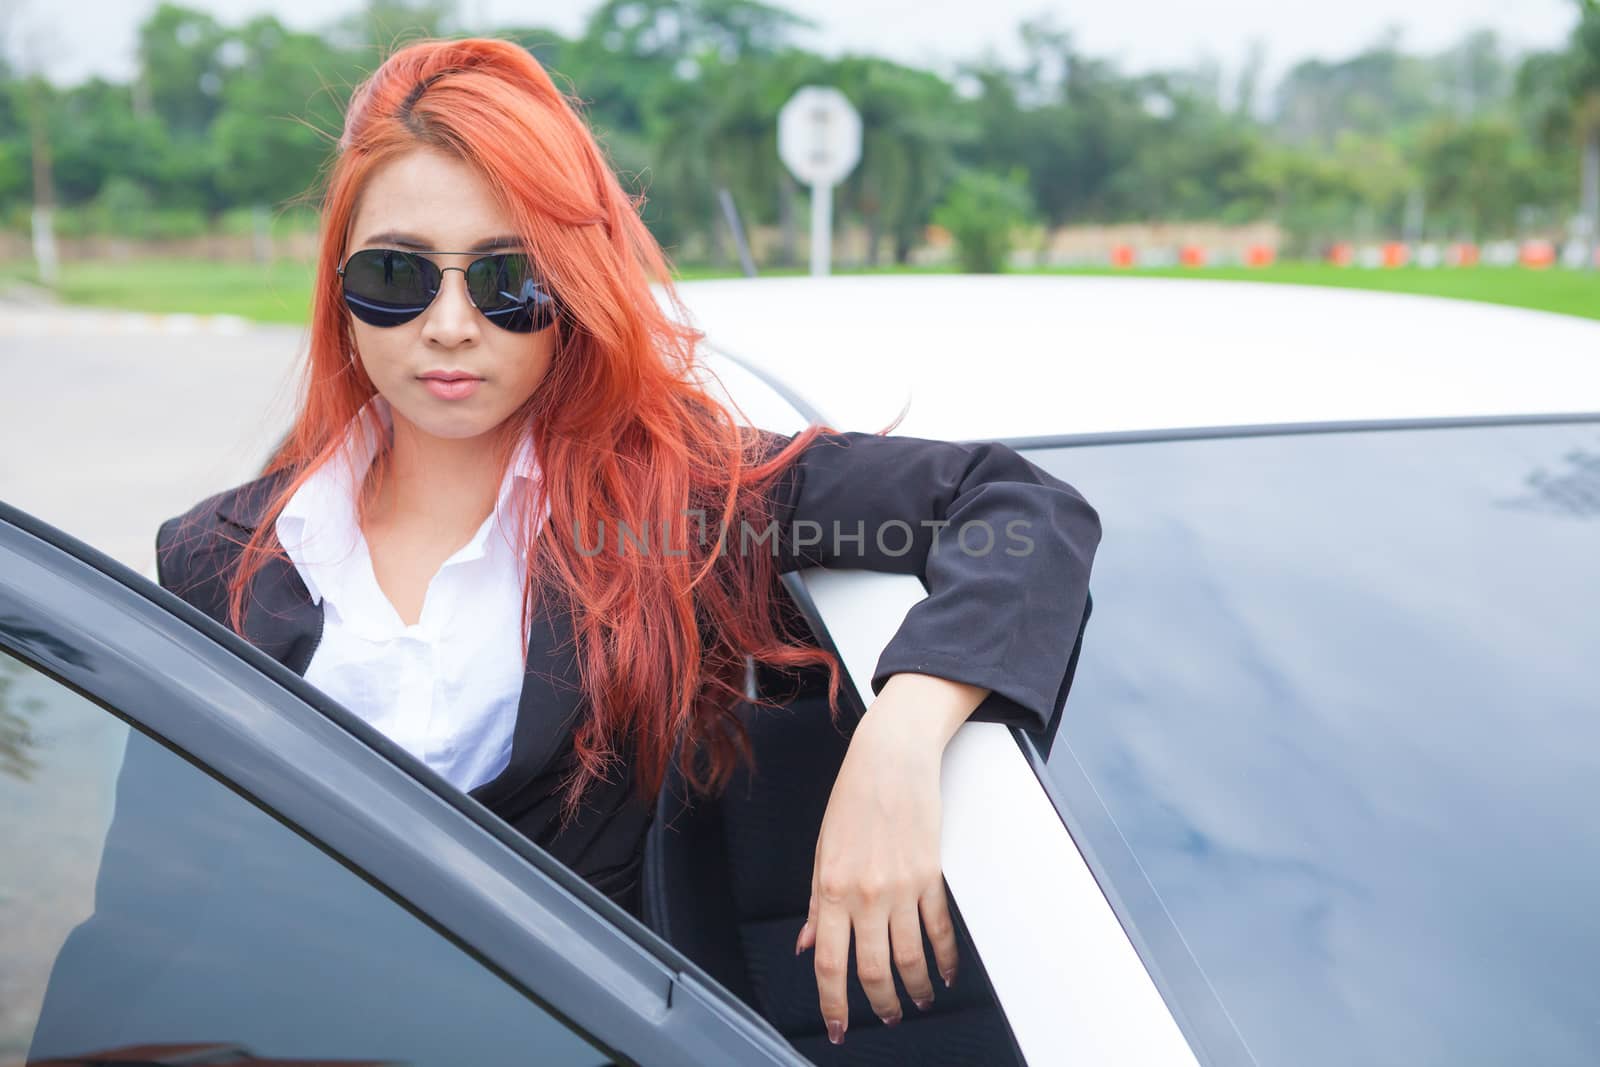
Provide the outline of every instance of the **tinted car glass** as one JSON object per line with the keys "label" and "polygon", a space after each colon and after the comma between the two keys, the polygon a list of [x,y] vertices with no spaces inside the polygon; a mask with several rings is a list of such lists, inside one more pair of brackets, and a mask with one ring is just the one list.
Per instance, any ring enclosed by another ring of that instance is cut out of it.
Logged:
{"label": "tinted car glass", "polygon": [[1600,422],[1571,421],[1211,438],[1032,450],[1028,457],[1084,491],[1105,526],[1093,577],[1095,610],[1046,777],[1065,818],[1191,1041],[1232,1026],[1259,1064],[1600,1064],[1600,1005],[1595,995],[1600,939],[1600,559]]}
{"label": "tinted car glass", "polygon": [[610,1062],[609,1057],[387,895],[244,798],[84,697],[0,650],[0,897],[0,1065],[141,1048],[140,1062],[174,1062],[175,1046],[188,1046],[186,1062],[233,1063],[258,1058],[423,1065]]}

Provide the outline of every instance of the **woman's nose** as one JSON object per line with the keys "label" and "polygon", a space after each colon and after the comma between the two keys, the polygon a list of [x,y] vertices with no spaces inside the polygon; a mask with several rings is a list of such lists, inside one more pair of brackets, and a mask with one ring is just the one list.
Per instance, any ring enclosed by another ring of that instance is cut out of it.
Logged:
{"label": "woman's nose", "polygon": [[440,290],[429,309],[428,324],[430,329],[442,335],[448,334],[452,338],[476,331],[478,312],[471,300],[467,286],[465,271],[461,268],[442,268]]}

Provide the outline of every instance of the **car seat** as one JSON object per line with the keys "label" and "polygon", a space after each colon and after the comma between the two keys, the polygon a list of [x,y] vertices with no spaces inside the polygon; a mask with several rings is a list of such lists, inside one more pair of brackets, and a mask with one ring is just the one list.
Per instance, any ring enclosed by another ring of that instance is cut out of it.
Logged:
{"label": "car seat", "polygon": [[879,1022],[856,976],[853,945],[847,980],[850,1020],[843,1044],[831,1045],[819,1010],[812,951],[796,956],[792,947],[807,915],[815,844],[827,802],[849,741],[845,732],[860,716],[860,703],[842,693],[839,727],[829,717],[826,670],[779,671],[758,666],[753,680],[760,694],[783,705],[775,710],[744,703],[738,709],[750,734],[756,770],[742,763],[725,792],[717,798],[693,797],[675,765],[664,787],[647,843],[642,880],[644,922],[766,1018],[803,1055],[819,1064],[1021,1064],[1022,1060],[959,911],[951,898],[960,956],[957,982],[947,990],[933,967],[933,947],[923,938],[935,993],[929,1012],[918,1011],[895,974],[904,1020],[892,1029]]}

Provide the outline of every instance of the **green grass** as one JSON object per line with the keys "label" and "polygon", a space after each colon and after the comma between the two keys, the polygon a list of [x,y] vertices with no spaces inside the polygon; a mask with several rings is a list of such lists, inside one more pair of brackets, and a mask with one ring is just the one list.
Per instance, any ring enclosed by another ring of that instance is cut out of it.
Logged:
{"label": "green grass", "polygon": [[1499,304],[1600,319],[1600,272],[1557,268],[1541,270],[1513,267],[1363,269],[1316,263],[1282,263],[1269,268],[1171,268],[1112,271],[1108,269],[1054,270],[1045,273],[1112,274],[1152,277],[1200,278],[1341,287],[1435,296]]}
{"label": "green grass", "polygon": [[[236,315],[262,322],[304,324],[310,312],[311,265],[282,259],[271,266],[201,261],[149,259],[129,262],[68,263],[63,266],[59,295],[64,302],[145,311]],[[1284,263],[1268,268],[1175,268],[1114,270],[1107,268],[1046,268],[1032,273],[1198,278],[1344,287],[1437,296],[1494,303],[1600,319],[1600,272],[1562,269],[1536,270],[1514,267],[1360,269],[1313,263]],[[0,285],[12,278],[35,281],[30,264],[0,263]],[[951,268],[881,268],[875,271],[843,268],[836,273],[949,273]],[[680,273],[684,280],[736,276],[737,271],[690,267]],[[802,267],[762,272],[768,276],[805,274]]]}
{"label": "green grass", "polygon": [[[68,262],[62,265],[56,293],[66,303],[159,313],[230,314],[261,322],[302,325],[309,319],[312,271],[310,265],[282,259],[270,265],[192,260],[143,259],[131,261]],[[0,265],[0,283],[13,278],[37,284],[38,278],[30,263],[24,269],[15,264]]]}

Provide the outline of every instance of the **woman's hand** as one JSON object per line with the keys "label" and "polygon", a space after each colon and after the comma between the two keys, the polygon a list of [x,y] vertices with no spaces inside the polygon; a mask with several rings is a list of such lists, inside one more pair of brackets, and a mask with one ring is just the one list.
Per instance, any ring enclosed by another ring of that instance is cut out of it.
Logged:
{"label": "woman's hand", "polygon": [[817,845],[808,918],[797,939],[796,954],[812,947],[822,1013],[832,1042],[840,1044],[848,1024],[846,980],[852,930],[855,938],[857,975],[876,1012],[886,1025],[898,1023],[903,1015],[891,971],[891,964],[918,1008],[926,1011],[935,994],[921,940],[924,924],[946,987],[955,981],[958,959],[940,862],[940,770],[943,751],[949,740],[990,690],[921,674],[896,674],[888,680],[858,724],[830,796]]}

